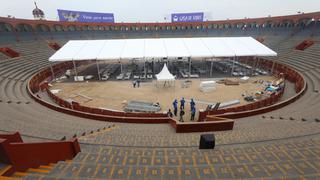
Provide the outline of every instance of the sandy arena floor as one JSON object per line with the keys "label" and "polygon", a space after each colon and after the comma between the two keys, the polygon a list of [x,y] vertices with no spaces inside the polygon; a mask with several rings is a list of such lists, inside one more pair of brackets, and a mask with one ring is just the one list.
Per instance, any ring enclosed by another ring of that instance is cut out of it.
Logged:
{"label": "sandy arena floor", "polygon": [[[57,95],[65,99],[71,99],[78,102],[83,105],[93,107],[104,108],[118,110],[123,110],[124,102],[128,102],[132,100],[157,103],[155,102],[159,102],[162,110],[160,111],[165,111],[172,107],[172,103],[175,98],[179,100],[183,97],[188,100],[192,98],[196,101],[209,102],[213,103],[218,102],[226,102],[237,99],[240,100],[240,105],[249,103],[243,100],[242,93],[254,94],[254,92],[264,90],[264,85],[257,83],[252,83],[257,80],[273,81],[275,78],[271,76],[260,76],[250,78],[248,83],[240,83],[240,85],[231,86],[227,86],[223,84],[216,84],[216,88],[214,91],[205,93],[201,92],[199,88],[200,82],[215,79],[191,79],[192,82],[190,87],[186,88],[182,88],[182,84],[184,80],[178,80],[175,82],[175,86],[165,87],[159,83],[156,87],[156,81],[144,82],[141,83],[140,88],[133,88],[132,81],[116,81],[94,82],[87,82],[65,83],[61,82],[54,83],[52,89],[59,89],[61,90]],[[190,119],[190,106],[187,100],[186,107],[185,121]],[[206,108],[207,104],[196,103],[197,110]],[[86,97],[92,98],[92,100],[87,99]],[[199,116],[197,112],[196,117]]]}

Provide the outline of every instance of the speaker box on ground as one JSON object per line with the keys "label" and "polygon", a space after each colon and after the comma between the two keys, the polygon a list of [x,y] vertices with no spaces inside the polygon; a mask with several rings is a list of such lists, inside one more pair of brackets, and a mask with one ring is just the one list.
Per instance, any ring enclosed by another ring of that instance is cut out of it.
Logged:
{"label": "speaker box on ground", "polygon": [[214,149],[215,145],[215,138],[214,134],[202,134],[200,138],[199,150],[200,149]]}

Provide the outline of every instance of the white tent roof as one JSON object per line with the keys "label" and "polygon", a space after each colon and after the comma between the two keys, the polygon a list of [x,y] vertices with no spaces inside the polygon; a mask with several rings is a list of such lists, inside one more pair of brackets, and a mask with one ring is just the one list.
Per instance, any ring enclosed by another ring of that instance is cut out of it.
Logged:
{"label": "white tent roof", "polygon": [[129,39],[107,40],[71,40],[49,58],[49,61],[91,60],[98,59],[96,60],[133,59],[168,58],[186,57],[197,58],[231,57],[238,56],[275,56],[278,54],[251,37],[204,37],[202,38],[168,38],[146,39]]}
{"label": "white tent roof", "polygon": [[165,63],[160,73],[155,75],[157,76],[156,77],[158,81],[167,81],[171,80],[169,81],[175,80],[175,78],[170,72],[167,67],[166,63]]}

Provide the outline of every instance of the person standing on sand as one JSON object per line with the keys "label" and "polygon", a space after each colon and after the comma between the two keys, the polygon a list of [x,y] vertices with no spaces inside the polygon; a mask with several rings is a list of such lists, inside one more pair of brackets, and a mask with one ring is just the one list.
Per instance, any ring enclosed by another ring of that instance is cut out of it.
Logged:
{"label": "person standing on sand", "polygon": [[191,109],[191,119],[189,120],[194,121],[195,116],[196,112],[196,109],[197,108],[193,107]]}
{"label": "person standing on sand", "polygon": [[140,78],[139,80],[138,78],[137,83],[138,89],[140,86]]}
{"label": "person standing on sand", "polygon": [[177,116],[177,112],[178,110],[177,109],[178,103],[176,98],[173,103],[174,115]]}
{"label": "person standing on sand", "polygon": [[172,118],[173,116],[172,111],[171,113],[171,109],[169,109],[167,113],[168,117]]}
{"label": "person standing on sand", "polygon": [[182,122],[184,122],[183,118],[184,114],[185,114],[184,109],[181,108],[180,111],[180,117],[179,121]]}
{"label": "person standing on sand", "polygon": [[135,80],[131,83],[133,83],[133,88],[137,87],[136,86],[136,80]]}
{"label": "person standing on sand", "polygon": [[190,103],[191,111],[194,106],[195,108],[195,103],[193,99],[192,97]]}
{"label": "person standing on sand", "polygon": [[185,100],[183,96],[182,99],[180,101],[180,109],[184,109],[185,107]]}

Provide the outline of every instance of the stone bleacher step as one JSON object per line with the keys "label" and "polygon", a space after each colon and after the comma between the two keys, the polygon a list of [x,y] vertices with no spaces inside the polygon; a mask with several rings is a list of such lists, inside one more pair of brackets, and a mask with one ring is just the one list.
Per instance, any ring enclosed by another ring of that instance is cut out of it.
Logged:
{"label": "stone bleacher step", "polygon": [[22,180],[22,178],[9,177],[1,176],[0,175],[0,179],[3,180]]}
{"label": "stone bleacher step", "polygon": [[6,172],[13,166],[9,165],[6,165],[0,164],[0,180],[19,180],[22,178],[11,177],[3,176],[5,172]]}
{"label": "stone bleacher step", "polygon": [[55,165],[55,164],[52,163],[48,165],[44,165],[37,167],[39,168],[30,168],[28,169],[24,172],[19,172],[19,171],[14,173],[12,176],[14,178],[23,178],[27,176],[32,175],[34,177],[39,177],[39,178],[51,172]]}
{"label": "stone bleacher step", "polygon": [[[280,162],[284,164],[280,166],[282,170],[275,169],[277,163],[266,162],[262,163],[258,162],[254,163],[238,164],[201,165],[175,165],[169,166],[139,165],[141,166],[133,165],[107,165],[80,163],[72,164],[58,163],[59,168],[54,169],[51,173],[44,175],[44,179],[54,177],[65,178],[69,179],[76,178],[86,178],[90,179],[97,178],[106,178],[106,177],[119,179],[128,178],[135,179],[144,176],[148,176],[148,179],[159,178],[164,179],[180,178],[203,179],[207,179],[204,176],[208,175],[207,178],[214,178],[214,172],[218,172],[218,176],[225,179],[224,175],[228,175],[228,178],[253,178],[273,176],[272,178],[278,177],[278,178],[286,176],[291,177],[301,177],[303,174],[290,168],[288,170],[283,171],[289,163],[296,165],[303,164],[298,168],[307,168],[311,172],[307,175],[315,175],[319,176],[316,169],[312,166],[304,167],[305,163],[305,160],[299,160],[301,161]],[[313,164],[318,163],[318,160],[309,160]],[[223,173],[226,167],[228,170],[227,174]],[[252,177],[247,173],[250,172],[255,174]],[[197,178],[196,174],[200,173],[202,175]],[[172,175],[169,171],[175,171]],[[293,175],[289,171],[294,171]],[[210,171],[210,174],[205,172]]]}
{"label": "stone bleacher step", "polygon": [[112,124],[112,125],[99,129],[92,131],[88,133],[86,133],[78,137],[78,138],[80,141],[83,140],[88,140],[86,139],[90,138],[88,139],[98,137],[100,135],[104,133],[106,133],[118,128],[118,127],[114,125],[116,124]]}
{"label": "stone bleacher step", "polygon": [[4,164],[0,163],[0,176],[4,174],[5,172],[11,168],[11,166],[9,165]]}

